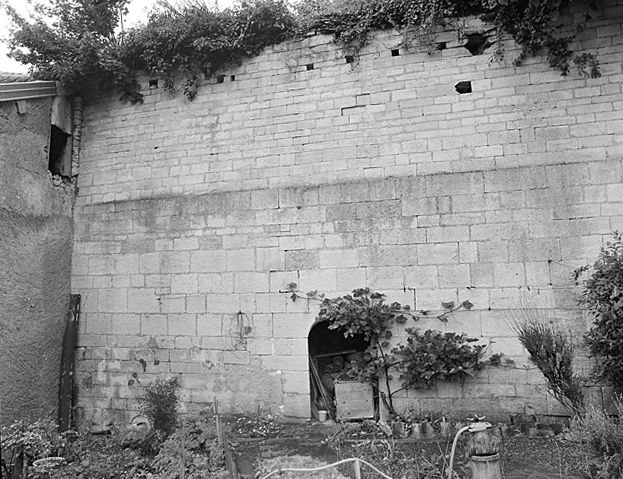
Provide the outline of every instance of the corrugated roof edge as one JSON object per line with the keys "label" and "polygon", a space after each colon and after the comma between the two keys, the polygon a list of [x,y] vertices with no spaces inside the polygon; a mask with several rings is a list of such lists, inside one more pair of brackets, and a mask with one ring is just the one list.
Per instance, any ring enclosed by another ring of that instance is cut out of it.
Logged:
{"label": "corrugated roof edge", "polygon": [[0,102],[25,100],[30,99],[41,98],[60,95],[67,95],[68,93],[59,82],[51,81],[20,81],[22,82],[0,83]]}

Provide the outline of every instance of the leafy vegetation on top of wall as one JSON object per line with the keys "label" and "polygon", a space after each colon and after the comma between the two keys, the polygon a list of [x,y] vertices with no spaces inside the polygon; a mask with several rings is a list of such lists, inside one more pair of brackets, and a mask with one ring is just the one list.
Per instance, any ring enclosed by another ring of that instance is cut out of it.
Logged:
{"label": "leafy vegetation on top of wall", "polygon": [[238,63],[245,57],[256,56],[266,46],[279,43],[289,37],[295,28],[295,18],[284,1],[258,0],[242,3],[236,8],[217,11],[203,5],[190,3],[175,7],[168,5],[153,13],[146,26],[128,31],[124,43],[123,54],[127,64],[131,62],[134,69],[144,70],[152,74],[164,76],[166,88],[172,89],[174,76],[180,73],[184,78],[184,93],[192,100],[196,94],[195,83],[202,73],[207,79],[226,65]]}
{"label": "leafy vegetation on top of wall", "polygon": [[[50,6],[37,5],[31,18],[22,17],[12,6],[4,5],[14,25],[8,41],[11,57],[31,67],[36,78],[59,81],[78,90],[96,81],[103,85],[117,85],[124,93],[123,99],[136,103],[141,101],[140,86],[136,83],[135,74],[140,70],[165,77],[165,87],[172,88],[176,75],[184,76],[184,93],[191,99],[196,95],[195,83],[201,75],[209,77],[219,70],[248,56],[256,55],[266,46],[279,43],[288,38],[316,32],[332,33],[339,44],[356,51],[366,44],[373,30],[393,28],[403,32],[406,45],[416,42],[433,45],[435,28],[455,25],[460,30],[458,19],[467,15],[477,15],[492,23],[498,32],[510,34],[523,49],[517,63],[527,56],[545,50],[550,65],[567,75],[573,62],[582,75],[594,77],[599,76],[599,64],[591,52],[575,54],[570,46],[576,34],[559,33],[581,31],[597,10],[592,0],[301,0],[291,8],[285,0],[241,0],[237,6],[220,11],[210,8],[198,0],[190,0],[178,6],[162,4],[150,14],[145,24],[123,32],[119,21],[127,11],[128,0],[50,0]],[[577,15],[560,15],[570,3],[579,4],[585,12],[582,20],[574,24]],[[496,57],[504,56],[499,40],[495,49]]]}

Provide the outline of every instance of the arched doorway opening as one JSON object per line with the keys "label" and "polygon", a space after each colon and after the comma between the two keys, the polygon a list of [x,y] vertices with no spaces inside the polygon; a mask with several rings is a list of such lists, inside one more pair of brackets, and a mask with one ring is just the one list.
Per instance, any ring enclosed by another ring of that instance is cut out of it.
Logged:
{"label": "arched doorway opening", "polygon": [[311,413],[312,418],[318,419],[318,410],[326,410],[331,418],[335,418],[335,394],[334,381],[341,371],[349,366],[352,361],[359,361],[369,344],[362,335],[347,337],[340,330],[328,328],[329,322],[321,321],[313,325],[308,336],[309,365],[310,369]]}

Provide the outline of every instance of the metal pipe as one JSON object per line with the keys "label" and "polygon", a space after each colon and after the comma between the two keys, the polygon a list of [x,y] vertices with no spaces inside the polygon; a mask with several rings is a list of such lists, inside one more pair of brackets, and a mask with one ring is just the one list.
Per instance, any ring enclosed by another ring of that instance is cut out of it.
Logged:
{"label": "metal pipe", "polygon": [[465,426],[458,431],[454,438],[451,450],[450,461],[448,473],[448,479],[452,479],[453,469],[454,456],[456,447],[459,437],[464,431],[468,430],[470,426]]}
{"label": "metal pipe", "polygon": [[359,459],[356,458],[354,462],[355,475],[355,479],[361,479],[361,468]]}

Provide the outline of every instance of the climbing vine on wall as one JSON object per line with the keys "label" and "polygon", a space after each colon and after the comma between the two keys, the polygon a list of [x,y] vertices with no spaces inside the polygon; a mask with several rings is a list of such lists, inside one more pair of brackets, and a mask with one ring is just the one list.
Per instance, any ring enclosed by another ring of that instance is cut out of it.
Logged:
{"label": "climbing vine on wall", "polygon": [[[182,77],[184,94],[191,100],[196,94],[195,82],[202,76],[210,77],[219,70],[248,56],[256,55],[265,47],[292,37],[317,32],[333,34],[337,42],[345,48],[356,51],[366,44],[374,30],[394,28],[402,32],[407,43],[418,42],[433,45],[436,28],[460,27],[459,17],[476,15],[491,23],[498,33],[508,33],[523,49],[515,61],[518,65],[527,56],[544,51],[551,66],[568,75],[573,64],[585,76],[595,77],[600,75],[597,58],[590,52],[574,53],[571,43],[598,11],[592,0],[301,0],[291,8],[285,0],[242,0],[234,7],[219,11],[198,2],[183,2],[178,6],[164,3],[151,13],[145,24],[123,32],[120,20],[126,12],[127,0],[50,0],[48,7],[37,3],[33,16],[28,19],[9,6],[4,6],[14,24],[7,43],[13,58],[31,66],[36,78],[60,81],[78,90],[95,82],[105,85],[116,85],[123,93],[122,99],[137,103],[141,101],[140,87],[135,80],[136,72],[143,71],[162,77],[167,88],[173,88],[176,76]],[[572,3],[582,10],[582,16],[564,14]],[[504,56],[500,42],[494,40],[496,57]]]}
{"label": "climbing vine on wall", "polygon": [[[385,381],[385,390],[379,394],[391,415],[399,416],[394,407],[393,398],[396,393],[403,390],[425,386],[432,387],[437,381],[462,380],[472,374],[486,363],[481,359],[487,346],[470,344],[478,340],[462,334],[446,333],[430,329],[422,333],[416,328],[406,328],[407,344],[399,344],[390,350],[390,340],[393,336],[392,330],[396,324],[403,324],[410,320],[416,321],[431,314],[426,310],[414,311],[408,306],[396,302],[388,303],[384,294],[362,287],[348,294],[334,298],[326,298],[314,291],[304,297],[321,301],[317,321],[326,321],[330,330],[337,330],[346,337],[361,336],[370,344],[360,359],[352,362],[343,372],[340,378],[354,379],[378,386],[380,381]],[[441,321],[447,322],[449,314],[460,309],[470,310],[474,305],[467,300],[457,305],[453,302],[442,303],[443,312],[436,317]],[[287,291],[295,301],[299,298],[296,283],[290,283]],[[392,389],[391,382],[394,373],[399,373],[400,389]]]}

